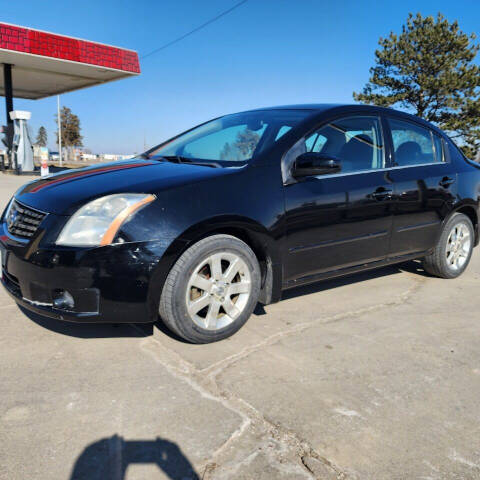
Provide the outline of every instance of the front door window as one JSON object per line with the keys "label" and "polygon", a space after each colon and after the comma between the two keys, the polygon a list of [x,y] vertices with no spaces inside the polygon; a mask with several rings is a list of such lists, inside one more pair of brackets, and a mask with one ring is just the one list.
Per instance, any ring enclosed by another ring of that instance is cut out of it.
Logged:
{"label": "front door window", "polygon": [[379,118],[374,117],[356,116],[333,120],[306,138],[307,151],[329,154],[340,159],[342,167],[342,173],[347,173],[384,168],[384,151]]}
{"label": "front door window", "polygon": [[341,164],[341,174],[382,169],[385,165],[384,146],[380,118],[371,116],[352,116],[333,120],[324,125],[316,131],[303,138],[285,155],[282,170],[285,184],[291,183],[293,179],[289,173],[296,157],[300,154],[306,152],[317,152],[331,155],[339,159]]}

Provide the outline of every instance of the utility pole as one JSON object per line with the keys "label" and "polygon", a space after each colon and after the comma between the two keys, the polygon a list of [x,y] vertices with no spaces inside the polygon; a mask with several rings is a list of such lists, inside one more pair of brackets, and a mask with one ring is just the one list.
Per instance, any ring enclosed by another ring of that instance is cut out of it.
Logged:
{"label": "utility pole", "polygon": [[58,136],[59,156],[59,166],[62,167],[62,147],[61,126],[60,105],[60,95],[57,95],[57,116],[58,132]]}

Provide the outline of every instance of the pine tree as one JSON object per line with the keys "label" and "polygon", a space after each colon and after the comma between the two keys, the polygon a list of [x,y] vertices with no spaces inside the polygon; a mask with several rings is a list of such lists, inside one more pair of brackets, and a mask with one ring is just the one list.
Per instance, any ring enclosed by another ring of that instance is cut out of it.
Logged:
{"label": "pine tree", "polygon": [[392,33],[386,38],[380,38],[379,42],[380,48],[375,51],[375,66],[370,69],[371,77],[361,93],[353,93],[355,100],[370,104],[385,106],[399,106],[416,115],[436,124],[450,135],[471,159],[480,150],[480,66],[473,63],[480,47],[475,42],[475,34],[467,35],[460,30],[457,21],[450,23],[439,13],[435,19],[431,16],[423,17],[419,12],[416,16],[410,14],[400,34]]}
{"label": "pine tree", "polygon": [[35,144],[42,147],[46,147],[48,138],[46,129],[42,126],[41,125],[38,131],[36,139]]}

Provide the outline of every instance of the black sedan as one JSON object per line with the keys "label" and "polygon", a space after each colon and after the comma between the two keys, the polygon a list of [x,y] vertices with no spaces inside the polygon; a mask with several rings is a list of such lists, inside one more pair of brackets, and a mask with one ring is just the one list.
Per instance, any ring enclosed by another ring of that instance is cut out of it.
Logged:
{"label": "black sedan", "polygon": [[444,278],[457,278],[466,268],[478,239],[480,166],[466,159],[452,141],[436,127],[413,116],[388,109],[357,105],[303,105],[261,109],[217,118],[192,129],[130,160],[65,172],[33,181],[18,190],[2,215],[0,237],[2,284],[18,303],[30,310],[59,319],[81,322],[155,322],[159,316],[171,330],[191,342],[206,343],[232,336],[247,320],[258,302],[266,304],[281,300],[282,290],[316,281],[417,258],[422,259],[426,272]]}

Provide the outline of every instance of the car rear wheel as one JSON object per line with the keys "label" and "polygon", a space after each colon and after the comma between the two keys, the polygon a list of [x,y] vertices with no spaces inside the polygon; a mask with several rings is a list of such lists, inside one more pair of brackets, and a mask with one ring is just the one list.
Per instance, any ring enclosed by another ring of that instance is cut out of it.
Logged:
{"label": "car rear wheel", "polygon": [[468,265],[472,254],[474,242],[474,229],[471,221],[466,215],[459,213],[455,213],[445,224],[434,251],[429,256],[425,257],[423,262],[425,270],[431,274],[443,278],[455,278],[462,274]]}
{"label": "car rear wheel", "polygon": [[159,313],[165,324],[176,334],[193,343],[207,343],[220,340],[232,335],[248,320],[258,301],[261,281],[260,269],[256,256],[247,244],[235,237],[221,234],[208,237],[198,242],[185,251],[172,268],[168,275],[160,298]]}

